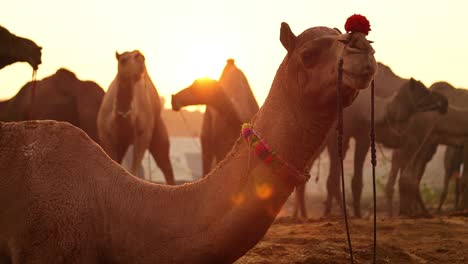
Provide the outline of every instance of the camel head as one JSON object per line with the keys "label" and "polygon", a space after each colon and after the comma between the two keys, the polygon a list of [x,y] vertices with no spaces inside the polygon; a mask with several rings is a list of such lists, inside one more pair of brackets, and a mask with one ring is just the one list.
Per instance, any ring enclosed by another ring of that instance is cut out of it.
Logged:
{"label": "camel head", "polygon": [[141,76],[146,70],[145,63],[145,58],[143,54],[137,50],[126,52],[120,54],[116,51],[116,58],[118,62],[118,75],[128,80],[132,80],[134,81],[139,80]]}
{"label": "camel head", "polygon": [[16,62],[27,62],[35,70],[37,70],[39,65],[41,64],[42,48],[35,43],[31,40],[25,38],[19,37],[11,33],[6,29],[0,26],[0,69],[5,67]]}
{"label": "camel head", "polygon": [[414,114],[419,112],[436,111],[440,113],[446,113],[448,105],[448,101],[446,97],[439,93],[427,89],[424,84],[412,78],[402,86],[393,98],[387,109],[386,115],[389,120],[399,122],[407,120]]}
{"label": "camel head", "polygon": [[171,99],[172,109],[178,112],[182,107],[190,105],[199,105],[203,104],[208,105],[219,105],[225,103],[229,99],[223,90],[219,82],[215,80],[207,78],[202,78],[194,81],[191,85],[184,89],[173,95]]}
{"label": "camel head", "polygon": [[[348,107],[357,95],[359,90],[369,87],[377,67],[373,49],[370,41],[366,39],[366,34],[359,32],[352,32],[341,34],[338,30],[325,27],[317,27],[311,28],[296,36],[291,30],[288,24],[283,22],[280,31],[280,41],[287,51],[287,55],[284,62],[287,66],[284,83],[293,84],[288,87],[288,94],[293,95],[296,100],[307,100],[310,107],[322,107],[330,105],[330,100],[336,100],[338,75],[339,75],[339,63],[341,58],[343,59],[342,72],[342,83],[343,105]],[[297,87],[296,91],[293,91],[293,86]]]}

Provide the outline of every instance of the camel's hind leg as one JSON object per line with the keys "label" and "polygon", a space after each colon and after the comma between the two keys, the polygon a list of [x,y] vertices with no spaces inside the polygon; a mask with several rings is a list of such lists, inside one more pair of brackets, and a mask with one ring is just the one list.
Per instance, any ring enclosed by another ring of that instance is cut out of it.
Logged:
{"label": "camel's hind leg", "polygon": [[155,123],[155,127],[153,131],[153,135],[149,149],[156,163],[161,170],[166,180],[166,183],[170,185],[175,185],[175,181],[169,153],[170,153],[170,146],[169,139],[166,127],[163,121],[159,118]]}
{"label": "camel's hind leg", "polygon": [[144,179],[144,175],[139,175],[140,173],[141,164],[144,156],[144,154],[148,147],[150,143],[150,137],[146,134],[143,132],[138,132],[137,128],[135,128],[134,137],[134,145],[132,161],[131,165],[130,172],[131,173],[136,176]]}
{"label": "camel's hind leg", "polygon": [[445,168],[444,182],[443,189],[442,194],[441,192],[440,200],[437,211],[440,212],[442,211],[442,207],[446,199],[448,193],[449,183],[452,176],[452,173],[451,168]]}
{"label": "camel's hind leg", "polygon": [[[343,209],[342,204],[341,184],[340,180],[341,176],[340,165],[340,160],[338,156],[338,147],[336,139],[336,132],[329,135],[327,143],[327,147],[329,155],[330,161],[329,173],[327,181],[327,199],[325,203],[325,209],[324,216],[327,216],[331,213],[333,197],[339,206]],[[349,137],[343,137],[343,150],[343,160],[345,156],[349,145]]]}
{"label": "camel's hind leg", "polygon": [[361,200],[363,185],[363,168],[370,144],[368,138],[364,137],[356,138],[356,142],[354,159],[354,175],[352,179],[353,208],[355,216],[359,218],[361,217]]}
{"label": "camel's hind leg", "polygon": [[303,217],[301,218],[308,218],[307,213],[305,206],[305,184],[296,187],[295,194],[295,199],[293,216],[295,218]]}
{"label": "camel's hind leg", "polygon": [[387,210],[390,217],[394,216],[393,215],[393,202],[394,188],[399,171],[401,167],[401,154],[400,150],[396,149],[392,151],[391,167],[388,179],[385,188],[386,199],[387,205]]}

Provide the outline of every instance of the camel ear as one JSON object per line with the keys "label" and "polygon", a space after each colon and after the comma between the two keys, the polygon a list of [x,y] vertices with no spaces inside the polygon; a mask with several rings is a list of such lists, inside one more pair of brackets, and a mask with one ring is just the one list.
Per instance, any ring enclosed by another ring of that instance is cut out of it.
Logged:
{"label": "camel ear", "polygon": [[282,44],[288,52],[289,53],[291,53],[295,48],[296,37],[292,31],[291,30],[289,26],[286,22],[282,22],[281,24],[280,33],[280,40]]}
{"label": "camel ear", "polygon": [[120,55],[116,50],[115,55],[117,60],[119,60],[120,56]]}
{"label": "camel ear", "polygon": [[350,40],[350,36],[351,37],[349,33],[345,33],[347,34],[341,34],[336,37],[336,40],[340,42],[341,42],[346,45],[347,44],[348,44]]}
{"label": "camel ear", "polygon": [[335,27],[332,29],[336,30],[339,34],[343,34],[342,33],[338,28]]}

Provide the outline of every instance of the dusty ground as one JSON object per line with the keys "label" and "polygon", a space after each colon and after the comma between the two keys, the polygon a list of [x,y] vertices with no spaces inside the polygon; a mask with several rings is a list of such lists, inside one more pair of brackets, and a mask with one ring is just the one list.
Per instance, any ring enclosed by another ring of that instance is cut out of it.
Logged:
{"label": "dusty ground", "polygon": [[[468,217],[452,216],[437,216],[431,219],[378,219],[378,232],[377,263],[468,263]],[[263,240],[243,257],[236,262],[237,264],[256,263],[350,263],[345,234],[344,223],[341,219],[296,221],[290,218],[283,217],[278,219],[271,227]],[[372,220],[351,219],[351,234],[355,263],[371,263],[372,253]]]}

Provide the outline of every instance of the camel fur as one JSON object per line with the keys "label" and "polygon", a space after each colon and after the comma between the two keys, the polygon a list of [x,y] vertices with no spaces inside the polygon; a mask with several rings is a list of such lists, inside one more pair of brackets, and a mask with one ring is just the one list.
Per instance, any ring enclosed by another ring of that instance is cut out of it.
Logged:
{"label": "camel fur", "polygon": [[[400,215],[411,216],[431,216],[423,201],[419,187],[426,165],[432,158],[436,150],[437,145],[441,144],[456,147],[463,147],[465,153],[467,149],[466,146],[468,142],[468,121],[466,117],[468,113],[468,108],[457,106],[454,97],[447,93],[449,84],[443,83],[436,83],[431,86],[431,90],[446,94],[450,103],[446,114],[442,115],[435,113],[420,113],[411,119],[411,121],[406,130],[404,141],[398,155],[400,156],[393,165],[395,174],[401,171],[399,180],[400,200],[405,202],[400,202]],[[462,194],[461,207],[464,208],[464,197],[468,206],[468,195]],[[462,177],[460,189],[463,189],[463,179],[467,179],[468,175],[465,169]],[[457,97],[462,97],[463,92],[460,88],[461,93]],[[441,90],[437,87],[444,86]],[[466,160],[466,153],[463,154]]]}
{"label": "camel fur", "polygon": [[[231,127],[225,122],[224,113],[208,104],[203,117],[202,126],[202,130],[200,136],[203,167],[203,175],[207,175],[214,165],[223,160],[226,154],[230,151],[238,134],[233,134]],[[254,97],[247,79],[244,74],[235,64],[234,59],[229,59],[223,71],[219,80],[220,85],[231,102],[239,118],[244,122],[249,122],[253,116],[258,111],[259,107]]]}
{"label": "camel fur", "polygon": [[[91,139],[98,143],[99,141],[96,121],[98,112],[104,95],[103,89],[96,83],[92,81],[85,81],[78,79],[74,73],[66,69],[61,68],[52,75],[40,80],[35,83],[29,82],[23,86],[15,96],[5,101],[0,101],[0,121],[9,122],[29,120],[52,120],[69,122],[85,131]],[[37,85],[34,94],[35,99],[31,102],[33,85]]]}
{"label": "camel fur", "polygon": [[137,176],[144,177],[138,173],[145,151],[148,149],[163,173],[168,184],[175,184],[172,166],[169,157],[169,140],[166,127],[161,117],[161,105],[158,93],[146,70],[145,59],[141,51],[136,50],[120,54],[116,52],[116,58],[118,62],[118,72],[105,95],[98,114],[97,122],[100,141],[104,149],[112,159],[121,164],[128,147],[133,143],[134,149],[130,173]]}
{"label": "camel fur", "polygon": [[5,28],[0,25],[0,69],[17,62],[27,62],[36,71],[41,63],[42,47],[39,46],[31,40],[29,39],[17,36]]}
{"label": "camel fur", "polygon": [[[433,93],[429,90],[421,83],[413,79],[407,81],[403,81],[401,87],[391,96],[383,98],[375,96],[375,119],[376,141],[383,144],[388,147],[397,148],[400,146],[400,139],[401,135],[398,131],[404,128],[407,122],[417,113],[427,111],[438,111],[442,112],[446,111],[447,105],[447,100],[439,94]],[[370,110],[370,90],[365,90],[359,94],[351,106],[346,109],[344,117],[343,152],[345,156],[349,145],[350,138],[355,138],[354,168],[354,172],[352,180],[353,208],[356,217],[361,217],[361,198],[363,186],[363,170],[364,162],[370,146],[369,130],[371,121]],[[328,216],[331,212],[333,198],[341,207],[341,196],[339,162],[336,136],[336,131],[332,131],[327,141],[327,148],[330,159],[330,167],[329,176],[327,180],[327,198],[325,204],[325,216]],[[300,212],[302,217],[307,217],[304,201],[304,195],[302,190],[298,188],[295,207],[294,212],[294,216],[298,216]],[[382,71],[387,75],[385,78],[380,77],[375,79],[384,80],[396,80],[390,83],[400,83],[396,75],[394,75],[388,67],[383,67]],[[388,90],[390,89],[384,86],[379,88]]]}
{"label": "camel fur", "polygon": [[[179,186],[170,186],[154,184],[132,176],[110,158],[80,130],[68,124],[51,121],[0,123],[0,199],[9,202],[0,208],[0,257],[7,262],[22,263],[232,263],[254,246],[264,235],[296,185],[301,184],[307,179],[294,176],[288,166],[275,169],[253,154],[250,146],[241,139],[236,142],[231,152],[208,176],[196,182]],[[309,29],[298,36],[294,35],[287,24],[283,22],[279,39],[288,52],[278,70],[265,103],[253,119],[252,126],[288,164],[299,170],[304,169],[310,157],[316,155],[337,117],[336,103],[337,67],[340,56],[344,57],[343,104],[349,106],[359,91],[368,87],[376,68],[373,49],[363,33],[339,34],[331,28],[317,27]],[[351,43],[345,46],[341,41]]]}

